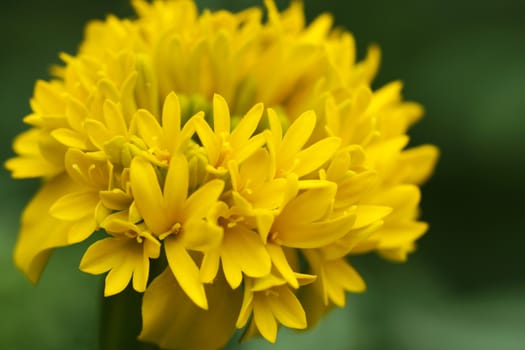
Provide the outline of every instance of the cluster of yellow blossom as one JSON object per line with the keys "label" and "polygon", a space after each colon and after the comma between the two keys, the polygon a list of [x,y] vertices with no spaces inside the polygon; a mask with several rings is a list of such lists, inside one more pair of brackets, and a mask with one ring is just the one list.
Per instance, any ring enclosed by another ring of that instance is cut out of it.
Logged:
{"label": "cluster of yellow blossom", "polygon": [[106,273],[105,296],[117,294],[131,284],[136,291],[143,292],[143,328],[139,339],[171,349],[214,349],[226,344],[234,329],[246,327],[245,337],[260,335],[274,343],[279,325],[301,330],[314,324],[332,305],[345,305],[345,292],[362,292],[366,285],[347,260],[348,255],[375,251],[390,259],[404,260],[428,225],[417,220],[420,191],[418,186],[432,171],[438,150],[430,144],[406,150],[408,127],[423,114],[420,105],[402,100],[399,81],[372,92],[370,85],[379,64],[379,50],[372,46],[363,62],[356,63],[353,37],[348,32],[332,29],[332,17],[325,13],[306,26],[301,2],[294,2],[281,14],[271,0],[266,1],[267,21],[261,8],[251,8],[238,13],[199,11],[191,0],[153,1],[137,0],[133,2],[138,18],[125,21],[110,15],[105,21],[93,21],[87,26],[85,38],[76,56],[61,54],[65,65],[53,68],[54,80],[37,82],[31,105],[33,112],[23,120],[32,127],[18,137],[13,145],[17,156],[6,163],[15,178],[42,177],[43,185],[23,214],[21,231],[15,250],[15,263],[36,283],[52,249],[84,241],[100,228],[108,235],[89,246],[80,263],[81,270],[94,274]]}

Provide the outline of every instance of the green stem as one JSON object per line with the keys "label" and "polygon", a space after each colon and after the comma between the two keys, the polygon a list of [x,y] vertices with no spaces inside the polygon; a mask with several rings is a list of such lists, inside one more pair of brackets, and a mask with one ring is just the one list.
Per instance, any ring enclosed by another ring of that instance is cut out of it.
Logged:
{"label": "green stem", "polygon": [[109,297],[105,297],[102,301],[102,309],[99,338],[99,350],[119,350],[123,349],[130,350],[155,350],[159,348],[154,345],[143,343],[137,340],[139,334],[141,329],[141,314],[142,294],[136,292],[129,286],[124,291],[116,295]]}

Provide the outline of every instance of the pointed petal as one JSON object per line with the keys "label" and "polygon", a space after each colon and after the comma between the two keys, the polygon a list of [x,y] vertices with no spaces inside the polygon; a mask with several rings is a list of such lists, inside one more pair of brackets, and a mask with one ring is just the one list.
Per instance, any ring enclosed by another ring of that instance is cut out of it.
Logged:
{"label": "pointed petal", "polygon": [[107,128],[114,134],[123,135],[127,135],[127,126],[121,111],[118,105],[110,100],[105,100],[103,107],[104,119],[106,123]]}
{"label": "pointed petal", "polygon": [[225,257],[221,254],[222,267],[226,280],[231,288],[236,290],[241,285],[243,278],[242,272],[234,259],[224,258]]}
{"label": "pointed petal", "polygon": [[166,210],[163,198],[156,174],[151,164],[143,158],[139,157],[135,157],[131,163],[130,172],[130,179],[132,192],[135,199],[135,203],[150,230],[159,235],[164,233],[170,228],[170,223],[165,214]]}
{"label": "pointed petal", "polygon": [[236,326],[237,328],[241,328],[245,326],[248,321],[253,309],[253,303],[254,293],[247,288],[244,288],[244,291],[242,305],[236,322]]}
{"label": "pointed petal", "polygon": [[361,292],[365,291],[366,287],[365,282],[356,270],[351,266],[343,259],[338,259],[328,263],[327,267],[325,271],[328,279],[335,281],[342,286],[345,290],[353,292]]}
{"label": "pointed petal", "polygon": [[175,222],[176,218],[180,218],[182,213],[182,209],[188,193],[188,189],[189,173],[187,160],[181,153],[177,153],[172,156],[165,180],[164,189],[164,201],[170,221],[171,222]]}
{"label": "pointed petal", "polygon": [[175,238],[168,237],[165,241],[166,256],[171,270],[181,287],[189,298],[198,306],[203,309],[208,309],[208,304],[204,288],[199,276],[199,270],[194,261],[179,240]]}
{"label": "pointed petal", "polygon": [[114,266],[120,265],[123,258],[124,251],[121,249],[125,241],[122,239],[106,238],[97,241],[88,247],[88,248],[84,254],[80,263],[80,270],[87,273],[94,274],[100,274],[109,271]]}
{"label": "pointed petal", "polygon": [[201,142],[205,150],[208,157],[209,163],[214,167],[218,162],[221,150],[221,142],[217,135],[213,131],[204,119],[203,117],[196,117],[191,119]]}
{"label": "pointed petal", "polygon": [[282,247],[276,244],[270,243],[266,245],[267,249],[271,258],[272,262],[275,267],[286,281],[294,288],[299,288],[299,284],[295,275],[295,273],[291,267],[285,255]]}
{"label": "pointed petal", "polygon": [[135,113],[134,118],[134,122],[137,128],[138,133],[142,139],[146,144],[150,148],[163,149],[163,132],[157,120],[148,110],[140,109]]}
{"label": "pointed petal", "polygon": [[230,114],[228,105],[226,101],[222,96],[218,94],[214,94],[213,99],[213,110],[214,130],[217,135],[230,135]]}
{"label": "pointed petal", "polygon": [[277,335],[277,323],[272,312],[269,307],[264,296],[258,295],[254,297],[254,310],[253,314],[255,323],[259,331],[263,337],[271,343],[275,343]]}
{"label": "pointed petal", "polygon": [[312,111],[307,111],[297,118],[288,129],[282,141],[281,148],[280,146],[282,152],[286,152],[287,155],[294,155],[298,153],[309,139],[314,129],[316,122],[316,114]]}
{"label": "pointed petal", "polygon": [[295,295],[288,286],[275,287],[278,294],[267,296],[267,303],[274,316],[278,322],[290,328],[303,329],[307,327],[306,316],[303,307]]}
{"label": "pointed petal", "polygon": [[267,111],[270,129],[271,131],[271,143],[278,149],[280,146],[282,140],[283,130],[278,116],[276,112],[272,108],[268,108]]}
{"label": "pointed petal", "polygon": [[403,182],[418,184],[425,182],[431,174],[436,164],[439,154],[439,149],[432,145],[422,145],[402,152],[400,159],[400,167],[406,176],[406,180]]}
{"label": "pointed petal", "polygon": [[238,147],[244,145],[252,135],[256,129],[262,116],[263,110],[264,112],[264,107],[262,103],[258,103],[248,111],[245,115],[240,121],[231,134],[230,141],[233,147]]}
{"label": "pointed petal", "polygon": [[212,283],[216,276],[219,270],[220,256],[218,250],[213,250],[207,252],[204,256],[202,263],[201,262],[200,275],[201,281],[204,283]]}
{"label": "pointed petal", "polygon": [[164,137],[168,150],[172,153],[176,151],[175,147],[180,140],[181,120],[180,104],[179,100],[177,96],[174,92],[170,92],[166,98],[164,102],[162,114],[162,127],[164,131]]}
{"label": "pointed petal", "polygon": [[298,223],[311,222],[322,219],[327,213],[331,206],[335,193],[336,188],[334,186],[308,190],[296,197],[287,204],[279,215],[275,220],[274,226],[277,226],[279,230],[283,230],[283,227],[297,226]]}
{"label": "pointed petal", "polygon": [[222,193],[224,186],[224,181],[217,179],[215,179],[205,184],[194,192],[187,200],[184,207],[184,215],[186,220],[193,218],[198,219],[207,217],[211,210],[216,204],[221,193]]}
{"label": "pointed petal", "polygon": [[110,270],[105,279],[104,297],[111,296],[119,293],[123,291],[129,283],[132,277],[133,273],[133,267],[132,262],[126,258],[122,260],[121,264],[115,266]]}
{"label": "pointed petal", "polygon": [[277,239],[282,245],[295,248],[319,248],[328,244],[332,243],[346,235],[351,229],[355,219],[355,215],[350,214],[331,219],[304,225],[299,225],[295,227],[290,227],[283,231],[278,231]]}
{"label": "pointed petal", "polygon": [[330,137],[323,139],[297,154],[297,166],[293,167],[293,172],[297,174],[298,177],[305,175],[317,169],[332,157],[341,144],[341,139],[334,137]]}
{"label": "pointed petal", "polygon": [[256,135],[245,143],[235,148],[234,149],[233,158],[237,159],[237,162],[241,163],[254,154],[258,150],[263,146],[266,141],[265,135],[261,134]]}

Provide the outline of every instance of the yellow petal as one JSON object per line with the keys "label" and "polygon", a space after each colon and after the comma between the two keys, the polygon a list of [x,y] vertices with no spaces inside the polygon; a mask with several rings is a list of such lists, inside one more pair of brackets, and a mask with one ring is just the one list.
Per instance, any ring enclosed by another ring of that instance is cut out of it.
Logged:
{"label": "yellow petal", "polygon": [[263,146],[266,140],[264,134],[258,134],[253,137],[245,143],[235,147],[234,150],[234,154],[232,157],[236,159],[240,163],[242,162],[255,153],[259,149]]}
{"label": "yellow petal", "polygon": [[199,271],[194,261],[185,248],[176,238],[168,237],[165,241],[166,256],[171,270],[181,287],[189,298],[198,306],[203,309],[208,309],[208,304],[203,284],[200,280]]}
{"label": "yellow petal", "polygon": [[271,138],[271,141],[269,146],[270,148],[270,145],[274,145],[275,147],[279,148],[282,140],[283,129],[281,123],[277,114],[274,109],[268,108],[267,111],[269,124],[271,132],[270,134]]}
{"label": "yellow petal", "polygon": [[406,179],[405,181],[409,183],[420,184],[426,181],[435,167],[439,154],[439,149],[432,145],[421,145],[423,146],[416,147],[403,152],[400,159],[400,168],[406,173]]}
{"label": "yellow petal", "polygon": [[206,218],[215,206],[221,193],[222,193],[224,186],[224,181],[217,179],[215,179],[205,184],[195,191],[187,200],[183,209],[186,221],[193,218],[196,219]]}
{"label": "yellow petal", "polygon": [[175,222],[178,217],[180,221],[182,214],[182,208],[188,193],[188,189],[189,173],[187,160],[182,154],[177,153],[172,156],[164,184],[164,204],[168,214],[170,222]]}
{"label": "yellow petal", "polygon": [[53,177],[63,171],[63,168],[54,164],[49,162],[45,159],[41,157],[18,157],[12,158],[6,161],[5,166],[7,169],[11,171],[11,176],[16,179],[23,178],[49,177]]}
{"label": "yellow petal", "polygon": [[210,283],[214,280],[217,275],[219,268],[220,261],[220,257],[218,249],[206,252],[201,263],[200,274],[201,281],[204,283]]}
{"label": "yellow petal", "polygon": [[[260,148],[251,156],[238,167],[239,176],[246,182],[249,181],[255,184],[262,184],[274,174],[270,172],[271,163],[270,156],[267,150]],[[235,190],[241,191],[243,189],[239,188],[241,185],[240,183],[237,187],[234,187]],[[245,187],[245,183],[244,182],[241,187]]]}
{"label": "yellow petal", "polygon": [[335,186],[330,187],[326,187],[308,190],[296,197],[288,203],[277,218],[276,218],[274,226],[277,226],[280,231],[282,227],[297,226],[298,223],[311,222],[322,219],[330,209],[336,190]]}
{"label": "yellow petal", "polygon": [[379,241],[378,245],[378,249],[393,249],[411,243],[423,235],[428,230],[428,224],[423,222],[409,221],[405,222],[399,222],[388,224],[382,227],[373,237]]}
{"label": "yellow petal", "polygon": [[209,163],[213,166],[217,165],[219,158],[221,150],[221,142],[217,135],[213,131],[207,123],[202,117],[198,117],[191,120],[208,157]]}
{"label": "yellow petal", "polygon": [[209,301],[209,307],[207,311],[195,306],[178,284],[170,271],[167,269],[152,282],[145,292],[142,307],[143,325],[139,340],[154,343],[165,349],[192,350],[210,350],[222,348],[228,341],[234,332],[236,319],[241,306],[242,294],[240,290],[230,290],[220,273],[214,284],[205,286]]}
{"label": "yellow petal", "polygon": [[169,151],[172,152],[176,151],[175,146],[178,141],[180,137],[181,122],[180,105],[179,100],[177,96],[174,92],[170,92],[166,98],[164,102],[162,114],[162,126],[164,131],[165,141]]}
{"label": "yellow petal", "polygon": [[97,120],[93,119],[87,119],[84,123],[84,128],[87,135],[90,141],[100,150],[104,150],[104,144],[111,139],[111,133],[103,123]]}
{"label": "yellow petal", "polygon": [[308,140],[312,133],[316,123],[316,114],[312,111],[307,111],[297,118],[288,129],[282,141],[281,147],[281,152],[286,152],[287,155],[293,155],[299,152]]}
{"label": "yellow petal", "polygon": [[294,227],[289,227],[285,230],[277,232],[277,240],[283,245],[296,248],[318,248],[334,242],[346,235],[350,230],[355,220],[355,216],[351,214],[346,214],[335,218],[312,223],[303,225],[298,225]]}
{"label": "yellow petal", "polygon": [[392,208],[387,206],[360,205],[359,204],[356,208],[355,216],[356,214],[356,220],[352,228],[353,229],[359,229],[374,223],[375,222],[382,219],[388,215],[392,212]]}
{"label": "yellow petal", "polygon": [[271,293],[267,296],[266,304],[267,304],[278,322],[290,328],[303,329],[307,327],[306,316],[303,307],[295,295],[288,286],[275,287],[276,292],[275,294]]}
{"label": "yellow petal", "polygon": [[263,337],[271,343],[275,343],[277,335],[277,323],[271,310],[268,305],[264,296],[256,296],[253,301],[254,307],[253,315],[255,323],[259,331]]}
{"label": "yellow petal", "polygon": [[243,277],[242,272],[238,265],[236,264],[236,260],[232,259],[228,257],[224,259],[221,253],[222,270],[223,269],[226,280],[232,289],[237,289],[241,285]]}
{"label": "yellow petal", "polygon": [[124,210],[128,208],[131,203],[131,198],[129,194],[118,188],[113,188],[115,189],[104,191],[100,191],[99,196],[101,201],[106,208],[113,210]]}
{"label": "yellow petal", "polygon": [[260,211],[262,212],[257,212],[255,213],[256,217],[256,223],[258,231],[258,232],[263,240],[263,242],[267,242],[268,236],[275,218],[273,214],[271,213]]}
{"label": "yellow petal", "polygon": [[345,289],[345,290],[353,292],[363,292],[366,288],[365,282],[356,270],[352,267],[343,259],[338,259],[333,261],[328,262],[325,267],[325,272],[329,280],[335,281]]}
{"label": "yellow petal", "polygon": [[37,282],[42,271],[53,248],[68,245],[68,234],[71,224],[56,219],[48,214],[49,208],[58,198],[71,191],[74,191],[77,185],[70,180],[65,173],[46,182],[27,206],[22,215],[20,233],[14,249],[14,257],[15,263],[26,275],[33,283]]}
{"label": "yellow petal", "polygon": [[[261,277],[269,273],[271,268],[271,260],[269,255],[265,248],[260,236],[255,232],[250,230],[242,225],[239,224],[225,231],[221,249],[221,258],[224,265],[228,266],[228,270],[225,266],[225,274],[229,282],[228,276],[235,270],[233,274],[238,275],[240,270],[248,276],[253,277]],[[230,284],[232,288],[237,288],[241,280],[232,279],[233,283]]]}
{"label": "yellow petal", "polygon": [[130,178],[131,186],[136,205],[150,230],[159,235],[165,233],[171,226],[169,221],[165,214],[166,208],[157,177],[152,165],[146,160],[140,157],[135,157],[131,163],[130,172]]}
{"label": "yellow petal", "polygon": [[394,208],[394,213],[393,211],[390,217],[391,219],[399,217],[407,218],[417,206],[421,198],[421,192],[418,186],[406,184],[408,185],[402,185],[394,186],[387,190],[383,191],[380,195],[376,196],[376,201],[384,205]]}
{"label": "yellow petal", "polygon": [[54,203],[50,209],[50,214],[56,218],[63,220],[70,221],[77,220],[87,216],[91,216],[94,218],[95,209],[99,201],[98,193],[90,190],[87,191],[70,193],[60,198]]}
{"label": "yellow petal", "polygon": [[104,117],[106,124],[107,128],[114,134],[123,135],[127,135],[127,126],[124,118],[120,109],[120,106],[109,100],[104,101],[103,109]]}
{"label": "yellow petal", "polygon": [[39,145],[42,131],[33,127],[17,136],[13,144],[13,148],[19,156],[8,160],[5,164],[6,168],[11,171],[14,178],[47,177],[51,177],[63,171],[63,164],[56,164],[46,159],[42,154]]}
{"label": "yellow petal", "polygon": [[119,293],[123,291],[129,283],[132,277],[133,271],[132,266],[126,258],[120,264],[113,267],[106,276],[105,281],[104,296],[111,296]]}
{"label": "yellow petal", "polygon": [[66,128],[62,128],[51,131],[51,134],[57,141],[68,147],[83,149],[87,148],[86,140],[84,136],[76,131]]}
{"label": "yellow petal", "polygon": [[[138,243],[135,248],[136,248],[135,253],[133,259],[134,267],[132,281],[132,285],[134,290],[142,294],[146,289],[147,284],[149,275],[149,269],[150,265],[149,261],[149,257],[144,256],[143,249],[146,243],[145,241],[142,248]],[[159,247],[158,247],[160,252],[160,245]]]}
{"label": "yellow petal", "polygon": [[133,119],[136,126],[139,135],[149,148],[159,149],[163,149],[163,133],[162,129],[158,123],[157,119],[147,110],[141,109],[136,112]]}
{"label": "yellow petal", "polygon": [[120,265],[126,252],[121,249],[124,243],[126,243],[127,238],[122,239],[108,238],[97,241],[88,247],[88,248],[84,254],[80,263],[80,269],[86,273],[95,274],[100,274],[109,271],[114,266]]}
{"label": "yellow petal", "polygon": [[94,216],[87,216],[79,220],[77,220],[73,223],[68,231],[67,238],[68,236],[68,244],[73,244],[78,243],[86,239],[98,228],[96,220]]}
{"label": "yellow petal", "polygon": [[293,168],[293,172],[297,174],[298,177],[305,175],[317,169],[332,157],[335,152],[339,147],[341,143],[340,139],[336,137],[328,137],[314,144],[301,152],[297,155],[297,165]]}
{"label": "yellow petal", "polygon": [[293,288],[299,288],[299,284],[295,275],[295,273],[291,267],[287,259],[281,246],[274,244],[270,243],[266,245],[266,246],[272,261],[275,267],[279,272]]}
{"label": "yellow petal", "polygon": [[256,129],[262,116],[263,110],[264,112],[264,107],[262,103],[259,103],[254,106],[248,111],[235,128],[231,134],[230,141],[233,147],[237,147],[245,144],[252,135]]}
{"label": "yellow petal", "polygon": [[230,135],[230,114],[228,105],[226,101],[222,96],[218,94],[214,94],[213,99],[213,110],[214,130],[217,135]]}
{"label": "yellow petal", "polygon": [[237,328],[241,328],[245,326],[248,321],[253,309],[253,302],[254,294],[247,286],[244,290],[243,299],[240,312],[236,322],[236,326]]}
{"label": "yellow petal", "polygon": [[223,238],[223,229],[215,223],[209,222],[202,219],[197,219],[184,222],[183,231],[179,235],[180,242],[188,249],[204,252],[218,248]]}

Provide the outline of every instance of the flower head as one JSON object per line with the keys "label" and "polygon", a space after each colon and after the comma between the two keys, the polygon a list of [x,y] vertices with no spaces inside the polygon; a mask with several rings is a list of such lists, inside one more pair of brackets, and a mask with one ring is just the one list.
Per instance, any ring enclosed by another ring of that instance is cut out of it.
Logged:
{"label": "flower head", "polygon": [[[307,26],[299,1],[280,14],[272,0],[265,1],[268,20],[264,22],[260,7],[234,13],[223,11],[199,13],[192,0],[134,0],[137,18],[124,21],[113,16],[89,24],[77,56],[62,54],[63,65],[54,69],[51,82],[38,81],[31,102],[32,112],[24,121],[32,127],[14,141],[16,156],[5,164],[15,178],[42,177],[44,185],[24,211],[20,235],[15,250],[15,263],[36,283],[52,249],[83,241],[101,228],[107,236],[90,244],[80,263],[81,270],[93,274],[106,274],[105,295],[118,294],[128,286],[144,294],[142,340],[172,349],[217,349],[227,342],[235,328],[246,327],[245,338],[259,335],[274,343],[279,326],[301,329],[310,327],[334,305],[345,306],[345,292],[364,292],[366,284],[348,260],[354,254],[375,251],[389,259],[403,261],[415,247],[415,242],[427,229],[428,224],[418,221],[419,185],[431,174],[438,152],[434,146],[426,145],[406,150],[408,129],[423,114],[419,104],[402,101],[400,82],[391,83],[375,91],[369,87],[379,65],[379,48],[372,46],[364,60],[356,63],[353,37],[347,32],[333,29],[330,15],[322,15]],[[201,330],[209,326],[216,331],[203,338]]]}

